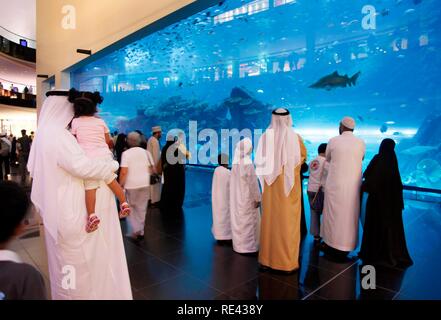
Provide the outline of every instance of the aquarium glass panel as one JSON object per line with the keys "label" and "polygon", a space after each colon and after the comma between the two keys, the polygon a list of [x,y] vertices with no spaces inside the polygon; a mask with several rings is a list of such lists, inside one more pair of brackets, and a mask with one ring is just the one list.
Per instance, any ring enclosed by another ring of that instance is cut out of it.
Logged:
{"label": "aquarium glass panel", "polygon": [[[100,90],[105,98],[100,113],[111,129],[123,132],[139,129],[148,134],[152,126],[161,125],[165,131],[175,128],[183,129],[189,148],[197,151],[212,142],[207,135],[205,141],[191,141],[189,130],[199,132],[208,127],[220,133],[222,129],[264,129],[269,125],[272,109],[283,107],[291,111],[295,130],[303,137],[310,161],[316,156],[318,145],[338,134],[339,119],[348,114],[358,122],[355,133],[366,141],[367,151],[364,166],[373,158],[382,139],[391,137],[398,143],[397,152],[404,184],[441,189],[441,114],[440,110],[441,60],[441,5],[437,0],[350,0],[259,0],[251,1],[227,0],[138,40],[72,72],[72,84],[80,90]],[[193,153],[193,162],[207,164],[199,158]],[[193,127],[189,128],[189,121],[193,121]]]}

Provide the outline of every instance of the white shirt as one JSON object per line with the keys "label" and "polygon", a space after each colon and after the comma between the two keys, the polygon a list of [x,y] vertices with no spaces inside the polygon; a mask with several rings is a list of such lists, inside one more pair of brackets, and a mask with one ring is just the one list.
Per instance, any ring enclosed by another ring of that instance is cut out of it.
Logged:
{"label": "white shirt", "polygon": [[22,263],[21,259],[20,258],[15,252],[8,250],[0,250],[0,261],[8,261],[18,263]]}
{"label": "white shirt", "polygon": [[309,169],[308,192],[318,192],[320,186],[324,187],[326,182],[327,175],[329,164],[326,160],[326,157],[318,156],[309,164]]}
{"label": "white shirt", "polygon": [[137,189],[150,186],[150,173],[148,167],[153,165],[153,160],[151,154],[146,150],[139,147],[135,147],[123,152],[122,157],[121,164],[121,168],[128,168],[127,176],[124,188],[127,189]]}

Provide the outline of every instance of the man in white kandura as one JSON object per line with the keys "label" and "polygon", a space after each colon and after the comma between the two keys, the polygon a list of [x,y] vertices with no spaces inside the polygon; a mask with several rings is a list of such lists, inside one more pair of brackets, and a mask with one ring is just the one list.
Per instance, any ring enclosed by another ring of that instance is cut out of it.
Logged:
{"label": "man in white kandura", "polygon": [[[149,151],[153,158],[154,163],[155,171],[159,173],[163,171],[160,170],[161,157],[161,153],[160,140],[162,136],[162,130],[160,126],[156,126],[152,128],[152,135],[149,139],[147,145],[147,150]],[[152,207],[157,207],[161,198],[161,194],[162,182],[160,181],[155,184],[150,186],[150,199]]]}
{"label": "man in white kandura", "polygon": [[242,254],[255,254],[259,249],[260,225],[260,211],[261,195],[255,170],[254,165],[251,159],[252,150],[253,150],[252,142],[249,138],[245,138],[238,143],[235,150],[230,182],[230,207],[233,248],[235,252]]}
{"label": "man in white kandura", "polygon": [[[121,229],[114,195],[104,182],[108,180],[118,168],[118,162],[105,162],[88,159],[74,137],[66,128],[74,116],[73,105],[67,101],[67,92],[60,91],[49,93],[42,107],[39,118],[37,134],[33,143],[29,159],[28,168],[33,179],[31,199],[43,220],[48,261],[52,299],[59,300],[132,300],[132,295]],[[88,234],[85,230],[85,216],[87,216],[85,203],[84,180],[102,180],[97,192],[96,207],[98,212],[102,212],[100,228],[96,232]]]}
{"label": "man in white kandura", "polygon": [[230,212],[230,203],[229,199],[230,195],[230,179],[231,173],[229,169],[228,170],[229,158],[227,154],[220,154],[218,157],[218,166],[214,171],[212,183],[212,219],[213,217],[212,233],[215,239],[221,244],[232,240]]}
{"label": "man in white kandura", "polygon": [[328,144],[326,151],[326,158],[329,163],[329,169],[325,189],[325,197],[321,235],[324,241],[324,248],[326,252],[333,254],[339,257],[345,257],[348,253],[356,248],[358,243],[359,216],[360,210],[360,190],[362,179],[362,163],[366,149],[364,141],[354,136],[355,122],[353,118],[345,117],[340,124],[340,135],[331,139]]}

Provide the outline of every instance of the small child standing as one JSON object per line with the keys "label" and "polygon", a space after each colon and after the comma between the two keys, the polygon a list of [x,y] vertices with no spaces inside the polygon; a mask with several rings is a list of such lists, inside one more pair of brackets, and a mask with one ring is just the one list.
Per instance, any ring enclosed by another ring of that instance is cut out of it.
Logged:
{"label": "small child standing", "polygon": [[[75,116],[71,124],[71,131],[88,157],[94,159],[103,159],[114,160],[110,149],[113,145],[109,130],[104,121],[96,116],[97,110],[97,104],[101,104],[103,100],[98,92],[93,93],[87,92],[82,93],[72,88],[69,93],[69,102],[73,103]],[[86,197],[86,207],[88,215],[87,219],[86,230],[89,233],[97,231],[100,220],[95,212],[96,196],[96,192],[100,185],[100,181],[90,180],[85,181]],[[116,173],[111,181],[105,181],[106,183],[118,199],[121,205],[120,218],[126,218],[130,213],[130,206],[126,201],[126,197],[123,189],[116,180]]]}
{"label": "small child standing", "polygon": [[25,217],[28,211],[30,204],[29,198],[24,190],[15,183],[11,182],[0,182],[0,201],[2,208],[0,212],[0,300],[47,300],[47,293],[42,275],[32,266],[26,263],[22,263],[20,257],[14,252],[7,249],[14,237],[18,236],[25,230]]}
{"label": "small child standing", "polygon": [[[323,208],[323,202],[324,194],[319,194],[324,191],[326,181],[329,164],[326,160],[326,152],[327,144],[321,144],[318,149],[318,156],[310,163],[309,170],[310,171],[308,183],[308,195],[310,207],[311,221],[310,229],[310,233],[314,236],[314,242],[319,243],[321,239],[320,236],[320,227],[321,223],[320,221]],[[321,206],[321,210],[316,208]]]}
{"label": "small child standing", "polygon": [[212,218],[213,216],[212,234],[219,244],[226,244],[232,240],[232,233],[231,228],[229,195],[230,193],[230,177],[231,173],[229,169],[228,170],[229,158],[227,154],[220,154],[218,157],[218,162],[219,166],[215,169],[212,182]]}
{"label": "small child standing", "polygon": [[251,158],[253,150],[253,145],[251,139],[245,138],[236,144],[230,179],[230,196],[229,198],[230,204],[231,226],[233,238],[233,250],[239,254],[252,255],[256,255],[259,250],[260,240],[260,229],[261,215],[260,210],[262,197],[256,172],[255,167]]}

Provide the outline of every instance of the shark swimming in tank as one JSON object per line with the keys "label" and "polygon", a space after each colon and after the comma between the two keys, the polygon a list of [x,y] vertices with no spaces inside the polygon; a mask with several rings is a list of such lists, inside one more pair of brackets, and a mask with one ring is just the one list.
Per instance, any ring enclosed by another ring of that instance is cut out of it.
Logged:
{"label": "shark swimming in tank", "polygon": [[361,73],[360,71],[355,74],[350,78],[347,74],[343,76],[339,74],[337,70],[335,72],[322,78],[315,83],[308,87],[310,88],[317,89],[324,89],[328,91],[339,87],[344,88],[350,86],[355,86],[358,79]]}

